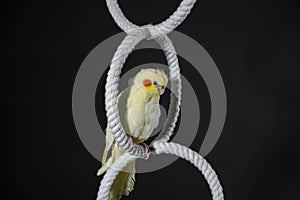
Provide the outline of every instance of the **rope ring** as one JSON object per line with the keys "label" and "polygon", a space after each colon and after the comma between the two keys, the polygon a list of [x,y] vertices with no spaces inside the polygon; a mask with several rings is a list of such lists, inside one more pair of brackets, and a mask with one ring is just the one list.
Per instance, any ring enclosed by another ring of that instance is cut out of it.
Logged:
{"label": "rope ring", "polygon": [[[213,200],[224,200],[223,190],[217,175],[211,166],[201,155],[194,151],[182,145],[175,143],[154,142],[154,146],[155,150],[158,155],[163,153],[177,156],[191,162],[199,171],[201,171],[207,182],[210,188]],[[101,182],[97,196],[97,200],[108,200],[109,196],[110,189],[116,177],[122,169],[126,166],[131,162],[137,159],[135,156],[125,153],[113,163],[111,167],[109,168]]]}
{"label": "rope ring", "polygon": [[[105,104],[108,126],[111,129],[116,141],[123,150],[131,154],[141,158],[146,159],[149,157],[149,153],[146,152],[143,146],[131,143],[123,128],[120,120],[119,111],[117,103],[117,100],[119,93],[118,89],[121,70],[128,56],[137,44],[147,37],[147,31],[143,28],[138,28],[124,38],[113,57],[107,77],[105,89]],[[164,127],[158,138],[161,141],[167,141],[173,133],[180,109],[181,95],[181,83],[180,70],[177,55],[173,45],[170,39],[165,35],[155,38],[155,39],[159,44],[164,52],[169,66],[169,79],[171,83],[171,91],[169,111],[168,116],[165,122]]]}
{"label": "rope ring", "polygon": [[[176,11],[168,18],[164,21],[156,25],[149,25],[153,27],[152,28],[150,32],[151,32],[151,37],[148,39],[152,39],[157,37],[160,35],[165,35],[169,33],[182,23],[183,21],[187,16],[190,12],[194,5],[196,1],[197,0],[183,0],[180,4]],[[109,10],[114,20],[122,30],[128,34],[130,34],[132,30],[134,30],[139,28],[141,27],[134,24],[127,19],[122,11],[119,6],[117,0],[106,0],[106,3]]]}

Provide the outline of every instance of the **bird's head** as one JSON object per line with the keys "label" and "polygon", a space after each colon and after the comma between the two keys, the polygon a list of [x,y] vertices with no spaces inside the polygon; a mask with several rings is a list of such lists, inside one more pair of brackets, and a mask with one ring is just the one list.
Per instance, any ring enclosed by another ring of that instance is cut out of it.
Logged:
{"label": "bird's head", "polygon": [[165,72],[161,69],[154,69],[148,68],[150,69],[143,69],[136,75],[134,79],[134,83],[136,86],[140,86],[145,88],[147,92],[151,95],[162,95],[164,92],[168,82],[167,74],[166,76]]}

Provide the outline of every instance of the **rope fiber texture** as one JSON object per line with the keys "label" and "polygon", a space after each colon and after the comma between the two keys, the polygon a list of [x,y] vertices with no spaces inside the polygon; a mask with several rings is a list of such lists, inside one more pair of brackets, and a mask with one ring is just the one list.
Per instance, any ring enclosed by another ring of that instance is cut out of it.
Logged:
{"label": "rope fiber texture", "polygon": [[[109,71],[107,76],[105,88],[105,106],[108,125],[112,132],[116,141],[122,149],[126,152],[110,166],[101,182],[97,198],[97,200],[108,200],[110,188],[119,172],[129,163],[137,158],[148,159],[150,153],[155,154],[160,154],[164,153],[178,156],[187,160],[194,164],[202,173],[206,179],[212,192],[212,196],[214,200],[224,200],[222,188],[216,174],[209,164],[197,153],[184,146],[174,143],[167,143],[173,133],[180,112],[181,94],[181,78],[177,55],[174,47],[167,34],[180,25],[190,12],[196,0],[183,0],[175,12],[169,18],[157,25],[150,25],[138,26],[129,21],[124,15],[119,6],[116,0],[106,0],[107,6],[113,18],[118,25],[127,35],[117,49],[112,59]],[[169,68],[169,78],[171,85],[170,105],[168,112],[168,116],[164,123],[164,127],[158,136],[151,145],[154,149],[153,152],[147,152],[143,146],[131,143],[122,126],[120,119],[117,102],[119,82],[121,70],[129,54],[132,52],[136,45],[144,39],[148,40],[153,39],[159,44],[165,55]]]}

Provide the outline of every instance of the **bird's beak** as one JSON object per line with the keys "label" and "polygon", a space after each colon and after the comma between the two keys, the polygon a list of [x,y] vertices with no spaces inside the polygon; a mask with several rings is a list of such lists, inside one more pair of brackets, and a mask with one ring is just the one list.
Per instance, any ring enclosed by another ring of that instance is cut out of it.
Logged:
{"label": "bird's beak", "polygon": [[163,86],[158,86],[158,90],[160,95],[162,95],[164,93],[165,89],[165,87]]}

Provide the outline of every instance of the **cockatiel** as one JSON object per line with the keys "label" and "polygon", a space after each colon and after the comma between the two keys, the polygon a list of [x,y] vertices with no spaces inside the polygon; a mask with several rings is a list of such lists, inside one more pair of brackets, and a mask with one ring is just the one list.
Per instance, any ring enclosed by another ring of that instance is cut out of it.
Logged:
{"label": "cockatiel", "polygon": [[[162,95],[167,85],[168,79],[164,71],[160,69],[142,69],[136,76],[129,80],[129,84],[127,88],[120,93],[118,97],[118,104],[120,119],[125,132],[131,139],[131,142],[138,144],[143,144],[145,148],[149,151],[149,147],[142,142],[148,139],[153,130],[158,126],[160,115],[161,114],[159,105],[160,95]],[[135,162],[132,162],[123,169],[116,178],[110,190],[109,200],[119,200],[123,194],[127,195],[134,189],[135,175]],[[114,140],[114,136],[108,126],[106,132],[106,145],[102,159],[102,166],[96,175],[102,175],[109,167],[113,163],[125,152]],[[108,152],[112,147],[111,156],[108,160],[106,160]]]}

